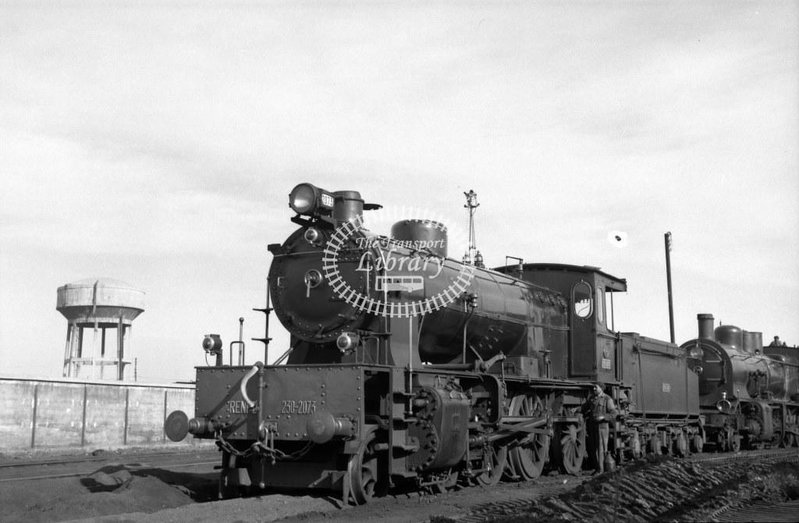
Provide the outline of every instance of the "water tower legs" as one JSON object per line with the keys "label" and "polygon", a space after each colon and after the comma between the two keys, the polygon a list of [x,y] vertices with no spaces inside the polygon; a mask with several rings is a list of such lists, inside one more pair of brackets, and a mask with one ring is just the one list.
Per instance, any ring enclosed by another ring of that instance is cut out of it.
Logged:
{"label": "water tower legs", "polygon": [[[63,377],[72,378],[104,379],[108,378],[123,381],[125,367],[129,362],[125,361],[125,348],[129,341],[132,325],[125,324],[124,317],[119,317],[116,322],[100,324],[95,331],[94,324],[86,324],[70,321],[67,328],[64,356]],[[86,340],[84,333],[88,329],[94,330],[94,334],[89,341],[89,346],[83,347]],[[116,369],[110,369],[109,376],[105,376],[105,366],[112,366]],[[116,337],[106,331],[110,329],[116,329]],[[84,358],[84,349],[87,349],[87,354]],[[114,351],[114,341],[116,346],[116,351]],[[90,371],[88,376],[83,374]],[[99,377],[97,369],[99,365]]]}

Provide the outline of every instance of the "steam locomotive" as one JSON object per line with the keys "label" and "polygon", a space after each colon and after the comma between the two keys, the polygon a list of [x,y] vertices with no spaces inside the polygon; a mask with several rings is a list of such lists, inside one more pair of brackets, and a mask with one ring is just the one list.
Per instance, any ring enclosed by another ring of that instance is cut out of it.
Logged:
{"label": "steam locomotive", "polygon": [[734,325],[723,325],[715,328],[712,314],[698,314],[698,338],[684,343],[683,349],[701,353],[701,357],[692,362],[700,376],[699,389],[700,405],[708,438],[707,444],[724,451],[737,451],[743,448],[761,448],[768,445],[797,446],[799,437],[799,348],[762,346],[762,333],[745,331]]}
{"label": "steam locomotive", "polygon": [[[731,451],[739,441],[796,444],[797,358],[780,360],[764,355],[743,357],[725,329],[718,340],[700,329],[700,338],[681,346],[613,329],[613,294],[626,291],[626,281],[589,266],[525,263],[488,269],[477,260],[457,261],[447,256],[447,228],[440,223],[414,217],[395,223],[387,237],[367,229],[363,214],[380,206],[366,203],[357,191],[331,192],[303,182],[292,190],[288,198],[298,229],[282,243],[268,246],[274,257],[269,273],[266,315],[273,311],[291,336],[290,347],[273,365],[224,365],[219,336],[206,336],[204,349],[217,357],[216,365],[196,368],[196,409],[192,419],[179,410],[169,415],[164,428],[171,440],[180,441],[188,434],[215,441],[222,452],[220,496],[244,487],[301,489],[316,488],[338,491],[344,503],[364,503],[393,487],[444,490],[462,481],[491,486],[501,480],[534,480],[548,467],[579,475],[586,456],[586,423],[580,411],[594,382],[604,385],[619,407],[620,416],[612,421],[610,450],[618,461],[652,453],[688,454],[710,443]],[[739,386],[745,372],[760,375],[744,396]]]}

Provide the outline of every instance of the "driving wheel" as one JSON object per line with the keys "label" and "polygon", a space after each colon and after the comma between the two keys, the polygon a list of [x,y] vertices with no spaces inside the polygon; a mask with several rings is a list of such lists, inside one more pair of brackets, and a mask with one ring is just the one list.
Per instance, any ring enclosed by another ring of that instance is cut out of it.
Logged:
{"label": "driving wheel", "polygon": [[[551,438],[548,433],[540,432],[528,434],[515,448],[509,452],[509,475],[524,480],[534,479],[540,476],[549,456]],[[518,395],[512,399],[510,406],[510,415],[537,418],[546,416],[546,410],[540,397],[536,396]]]}
{"label": "driving wheel", "polygon": [[562,425],[556,434],[555,457],[556,455],[558,465],[567,473],[574,475],[579,475],[582,468],[583,461],[586,454],[586,445],[585,441],[586,433],[586,428],[584,419],[580,415],[577,423],[569,423]]}

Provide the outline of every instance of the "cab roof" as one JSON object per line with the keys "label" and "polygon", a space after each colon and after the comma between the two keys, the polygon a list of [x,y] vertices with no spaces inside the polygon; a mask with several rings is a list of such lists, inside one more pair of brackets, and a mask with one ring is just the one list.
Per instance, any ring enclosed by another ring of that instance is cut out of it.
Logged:
{"label": "cab roof", "polygon": [[[623,278],[619,278],[604,272],[598,267],[583,265],[576,265],[553,263],[525,263],[522,267],[525,272],[566,272],[584,274],[591,274],[601,276],[605,281],[607,290],[625,292],[627,289],[627,281]],[[518,270],[519,265],[514,264],[495,268],[496,271],[506,274],[512,274]]]}

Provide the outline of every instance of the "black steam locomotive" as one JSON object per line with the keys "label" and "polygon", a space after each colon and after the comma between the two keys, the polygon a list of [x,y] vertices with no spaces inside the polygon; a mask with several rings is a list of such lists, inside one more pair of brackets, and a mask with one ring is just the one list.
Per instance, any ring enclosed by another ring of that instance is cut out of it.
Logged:
{"label": "black steam locomotive", "polygon": [[[620,416],[611,423],[611,450],[617,461],[662,452],[685,455],[710,443],[732,450],[743,434],[748,442],[797,443],[797,364],[760,355],[741,358],[727,338],[716,340],[700,329],[700,339],[680,346],[634,334],[613,331],[612,293],[626,291],[626,281],[589,266],[521,263],[492,269],[447,258],[447,228],[436,222],[413,218],[395,223],[389,236],[376,235],[364,226],[363,212],[377,208],[354,191],[330,192],[306,183],[292,189],[289,203],[299,227],[284,243],[269,245],[274,258],[269,274],[269,290],[276,315],[291,335],[290,349],[273,365],[223,365],[219,338],[207,337],[204,348],[217,356],[217,366],[197,367],[195,416],[191,420],[182,412],[171,413],[166,424],[167,435],[178,442],[189,432],[197,438],[214,439],[223,453],[220,494],[240,486],[267,488],[321,488],[339,491],[345,502],[363,503],[395,486],[443,490],[461,481],[491,485],[503,479],[526,480],[538,477],[546,467],[579,474],[586,455],[586,423],[580,412],[593,383],[603,384],[619,406]],[[737,384],[743,373],[771,373],[743,396]],[[778,367],[787,377],[779,392],[774,380]]]}
{"label": "black steam locomotive", "polygon": [[714,328],[714,317],[709,314],[698,314],[698,338],[682,344],[683,349],[700,353],[701,357],[691,362],[699,372],[699,396],[708,444],[722,451],[737,451],[743,448],[761,448],[768,445],[797,446],[799,436],[799,349],[780,346],[763,347],[762,333],[746,331],[732,325],[725,325]]}

